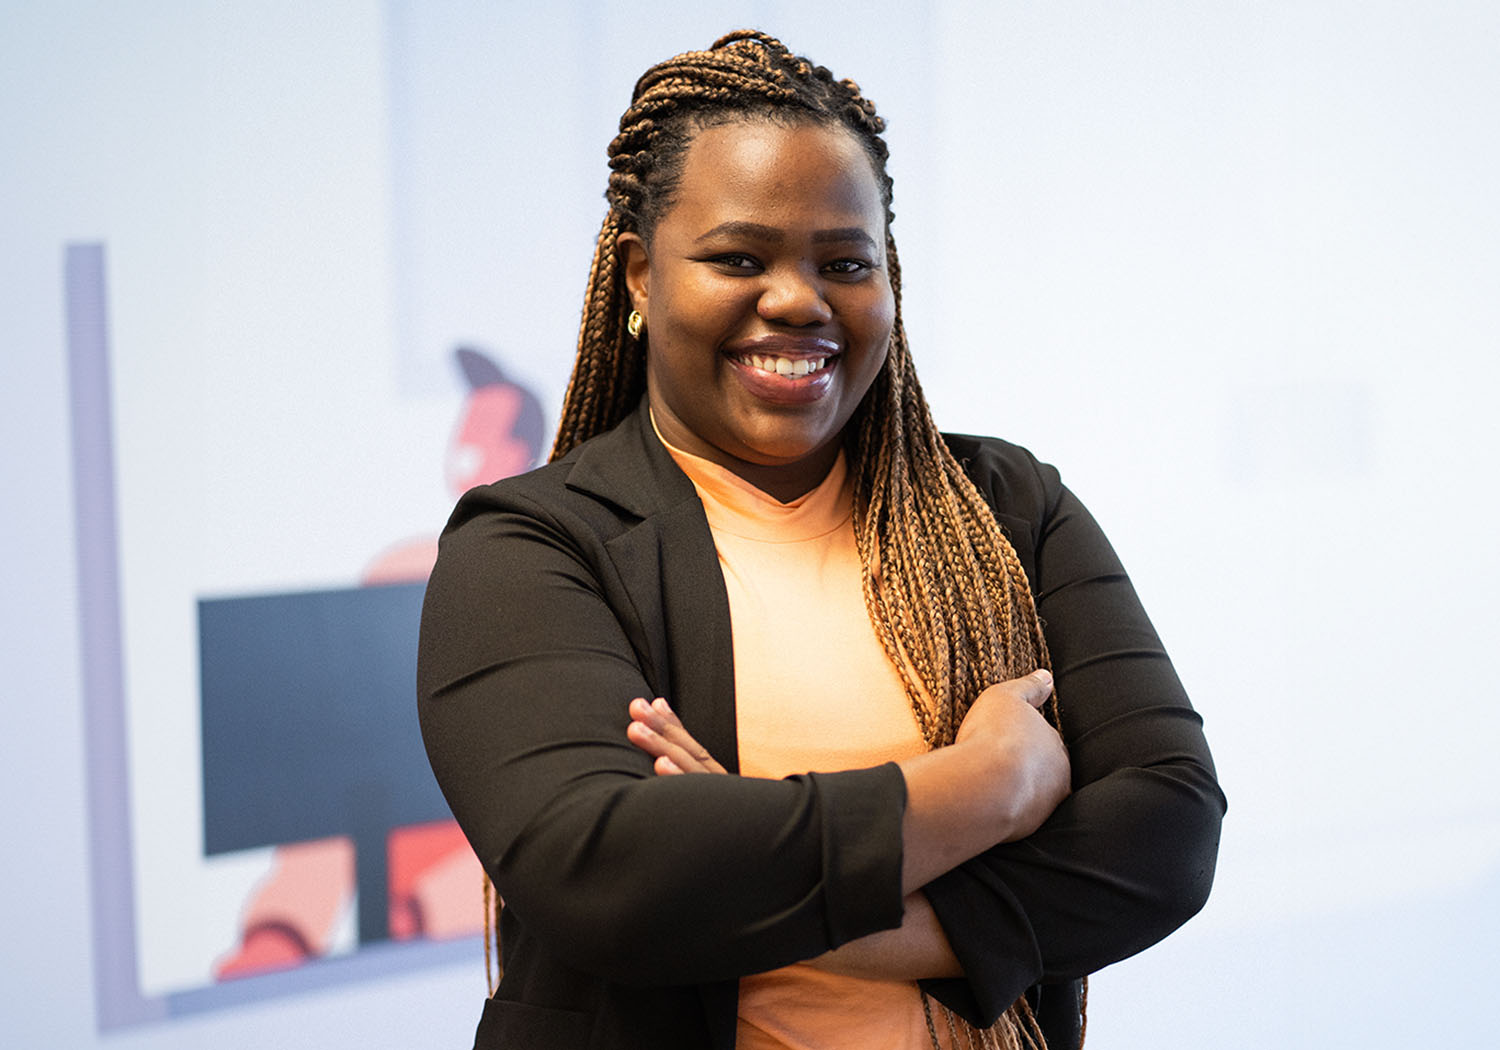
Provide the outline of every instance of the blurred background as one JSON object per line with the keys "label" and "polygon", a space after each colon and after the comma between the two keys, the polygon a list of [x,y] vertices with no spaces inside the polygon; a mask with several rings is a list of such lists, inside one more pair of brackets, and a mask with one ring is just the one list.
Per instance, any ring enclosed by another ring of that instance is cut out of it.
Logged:
{"label": "blurred background", "polygon": [[413,577],[474,459],[461,440],[481,385],[454,352],[476,348],[554,424],[568,372],[606,173],[603,153],[635,79],[650,63],[744,25],[763,28],[866,89],[888,119],[909,336],[939,424],[1014,439],[1056,465],[1111,535],[1205,720],[1230,805],[1215,892],[1203,914],[1163,944],[1096,975],[1091,988],[1090,1047],[1482,1045],[1492,1034],[1482,1006],[1500,935],[1500,717],[1484,669],[1496,647],[1500,323],[1500,7],[1487,2],[975,3],[419,3],[415,0],[89,3],[0,4],[0,729],[0,892],[8,904],[0,1003],[10,1045],[94,1048],[469,1046],[484,990],[481,941],[458,927],[407,940],[368,938],[353,896],[330,904],[321,957],[299,968],[228,979],[222,970],[279,859],[272,847],[207,852],[200,618],[204,602],[345,591]]}

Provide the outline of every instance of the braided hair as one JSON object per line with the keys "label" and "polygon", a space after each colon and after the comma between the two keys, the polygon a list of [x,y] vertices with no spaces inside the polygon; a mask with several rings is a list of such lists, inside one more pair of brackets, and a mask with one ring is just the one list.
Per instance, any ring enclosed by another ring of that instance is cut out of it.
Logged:
{"label": "braided hair", "polygon": [[[609,149],[608,213],[595,245],[574,365],[551,458],[558,459],[582,442],[617,425],[636,407],[645,389],[645,337],[638,340],[625,331],[631,308],[618,241],[625,232],[647,240],[674,200],[689,145],[703,128],[746,121],[843,127],[859,142],[870,159],[885,210],[887,267],[896,310],[886,361],[850,422],[847,435],[854,489],[854,533],[862,565],[863,593],[876,633],[901,678],[928,747],[950,745],[967,710],[985,688],[1050,664],[1025,571],[987,504],[946,445],[933,421],[914,369],[900,314],[900,268],[889,226],[894,217],[883,120],[853,80],[840,80],[768,35],[748,30],[727,34],[705,51],[688,52],[655,65],[640,78]],[[960,1030],[971,1045],[1005,1048],[1046,1045],[1023,997],[990,1029],[975,1032],[943,1007],[939,1010],[957,1045]],[[922,1002],[935,1048],[940,1042],[926,996]],[[1058,722],[1055,696],[1047,713]]]}

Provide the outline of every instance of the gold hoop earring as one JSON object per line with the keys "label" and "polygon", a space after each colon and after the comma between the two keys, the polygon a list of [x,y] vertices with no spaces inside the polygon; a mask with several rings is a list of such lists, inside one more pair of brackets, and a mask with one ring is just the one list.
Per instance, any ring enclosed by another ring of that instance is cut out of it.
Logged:
{"label": "gold hoop earring", "polygon": [[644,316],[638,311],[632,310],[627,319],[627,332],[633,338],[638,338],[644,326]]}

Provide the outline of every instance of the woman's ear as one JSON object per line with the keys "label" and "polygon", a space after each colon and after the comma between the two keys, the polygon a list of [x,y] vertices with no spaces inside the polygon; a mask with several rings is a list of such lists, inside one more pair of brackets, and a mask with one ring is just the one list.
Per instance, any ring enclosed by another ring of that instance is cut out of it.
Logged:
{"label": "woman's ear", "polygon": [[649,254],[645,241],[635,232],[620,233],[617,242],[617,251],[623,260],[626,289],[630,295],[632,308],[646,315],[649,296]]}

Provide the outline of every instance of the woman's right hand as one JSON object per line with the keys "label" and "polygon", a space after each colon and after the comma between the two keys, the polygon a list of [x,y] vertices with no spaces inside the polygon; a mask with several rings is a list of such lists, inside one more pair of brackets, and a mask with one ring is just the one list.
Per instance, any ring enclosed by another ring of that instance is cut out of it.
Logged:
{"label": "woman's right hand", "polygon": [[998,843],[1022,839],[1037,829],[1070,791],[1071,769],[1065,745],[1038,710],[1052,693],[1051,673],[1042,670],[989,687],[975,700],[959,728],[954,744],[899,762],[907,785],[907,806],[903,822],[903,890],[910,892]]}
{"label": "woman's right hand", "polygon": [[726,770],[686,729],[665,699],[660,697],[649,702],[643,698],[632,699],[628,709],[631,721],[627,728],[627,737],[631,743],[653,757],[655,774],[663,776],[697,773],[725,774]]}

